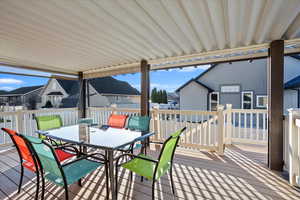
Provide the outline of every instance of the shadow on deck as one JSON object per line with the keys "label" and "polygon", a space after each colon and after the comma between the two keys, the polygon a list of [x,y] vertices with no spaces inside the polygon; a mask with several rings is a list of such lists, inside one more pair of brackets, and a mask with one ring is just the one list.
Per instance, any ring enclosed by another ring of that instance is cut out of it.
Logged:
{"label": "shadow on deck", "polygon": [[[258,199],[300,199],[300,192],[293,188],[276,172],[271,171],[266,168],[266,149],[262,147],[243,145],[236,145],[226,148],[225,156],[219,156],[212,152],[200,151],[202,152],[183,149],[178,149],[175,156],[174,165],[174,181],[176,189],[176,195],[175,199]],[[30,172],[26,171],[21,193],[17,195],[17,184],[19,180],[19,169],[18,158],[15,149],[0,153],[0,199],[34,199],[35,189],[35,175]],[[69,187],[70,199],[105,199],[105,186],[103,169],[102,168],[87,176],[83,181],[83,188],[75,184]],[[128,171],[121,170],[119,182],[120,186],[118,199],[151,199],[151,181],[146,181],[140,182],[140,177],[134,177],[131,183]],[[157,185],[156,195],[157,199],[173,199],[168,176],[164,176]],[[46,190],[45,199],[64,199],[64,189],[46,181]],[[157,152],[153,150],[149,153],[157,157]]]}

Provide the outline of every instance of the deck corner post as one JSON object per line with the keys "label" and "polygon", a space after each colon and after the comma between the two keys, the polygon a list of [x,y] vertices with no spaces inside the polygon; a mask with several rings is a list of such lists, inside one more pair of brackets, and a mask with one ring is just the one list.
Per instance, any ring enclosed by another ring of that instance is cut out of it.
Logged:
{"label": "deck corner post", "polygon": [[217,127],[217,131],[218,147],[217,152],[219,155],[223,155],[224,153],[224,107],[223,105],[219,105],[217,109],[217,121],[218,119]]}
{"label": "deck corner post", "polygon": [[296,142],[295,142],[297,139],[297,129],[295,121],[296,119],[300,119],[300,110],[298,109],[289,109],[288,112],[289,112],[288,119],[289,120],[288,125],[288,142],[287,150],[288,152],[288,160],[289,182],[291,185],[295,185],[296,183],[296,178],[295,173],[296,175],[296,170],[297,166],[296,166],[298,161],[297,156],[297,149]]}
{"label": "deck corner post", "polygon": [[267,70],[268,78],[268,124],[268,165],[271,170],[283,171],[283,108],[284,74],[284,40],[275,40],[270,43],[268,58],[268,65]]}
{"label": "deck corner post", "polygon": [[226,130],[227,136],[226,134],[227,138],[226,143],[227,144],[231,145],[232,143],[232,104],[226,104]]}
{"label": "deck corner post", "polygon": [[87,84],[87,80],[83,78],[83,73],[81,72],[79,72],[79,93],[78,110],[78,117],[81,118],[86,118],[87,100],[87,90],[86,88]]}

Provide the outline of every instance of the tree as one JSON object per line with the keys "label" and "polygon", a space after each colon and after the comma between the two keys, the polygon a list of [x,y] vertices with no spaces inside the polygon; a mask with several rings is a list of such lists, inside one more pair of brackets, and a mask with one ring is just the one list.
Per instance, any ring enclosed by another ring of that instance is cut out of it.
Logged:
{"label": "tree", "polygon": [[157,88],[153,88],[151,92],[151,102],[153,103],[157,103]]}
{"label": "tree", "polygon": [[168,103],[167,94],[166,90],[163,90],[162,93],[162,103],[167,104]]}
{"label": "tree", "polygon": [[38,97],[34,96],[31,96],[28,100],[28,106],[29,104],[28,108],[31,110],[35,110],[37,106],[37,102],[36,98]]}
{"label": "tree", "polygon": [[44,108],[53,108],[53,106],[51,102],[51,101],[48,100],[45,105],[45,106],[42,107]]}

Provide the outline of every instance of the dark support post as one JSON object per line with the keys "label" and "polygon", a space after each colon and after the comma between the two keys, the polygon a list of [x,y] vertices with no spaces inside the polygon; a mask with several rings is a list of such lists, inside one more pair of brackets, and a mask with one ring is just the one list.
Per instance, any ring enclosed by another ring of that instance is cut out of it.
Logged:
{"label": "dark support post", "polygon": [[85,118],[86,116],[86,101],[87,97],[86,86],[87,80],[85,79],[83,79],[83,74],[81,71],[79,74],[79,102],[78,106],[79,110],[79,117],[81,118]]}
{"label": "dark support post", "polygon": [[[146,60],[142,60],[140,65],[141,69],[141,97],[140,101],[141,109],[141,116],[149,116],[150,112],[149,104],[150,90],[150,78],[149,76],[150,66]],[[150,145],[149,137],[146,142],[145,140],[146,145],[144,143],[143,145],[142,152],[144,151],[145,155],[146,153],[146,146],[148,146]]]}
{"label": "dark support post", "polygon": [[141,103],[140,101],[141,107],[141,115],[144,116],[149,116],[149,105],[150,87],[150,81],[149,74],[150,66],[147,62],[146,60],[142,60],[141,63],[140,68],[141,66]]}
{"label": "dark support post", "polygon": [[282,171],[283,165],[283,94],[284,88],[283,90],[284,68],[284,40],[276,40],[271,42],[269,50],[268,65],[268,114],[269,118],[268,123],[268,165],[270,169],[275,170]]}

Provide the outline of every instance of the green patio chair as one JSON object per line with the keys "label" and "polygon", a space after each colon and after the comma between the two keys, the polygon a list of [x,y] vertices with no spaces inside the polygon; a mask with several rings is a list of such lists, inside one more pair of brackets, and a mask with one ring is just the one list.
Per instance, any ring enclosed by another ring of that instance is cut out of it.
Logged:
{"label": "green patio chair", "polygon": [[[36,116],[35,118],[38,130],[45,131],[62,127],[63,125],[61,117],[58,115],[48,115],[46,116]],[[57,146],[64,144],[63,142],[55,140],[50,139],[43,135],[39,134],[39,138],[43,140],[47,139],[48,140],[53,144]]]}
{"label": "green patio chair", "polygon": [[[83,156],[69,162],[62,164],[59,161],[58,157],[56,156],[54,148],[48,143],[36,137],[28,136],[22,136],[27,143],[34,155],[37,160],[41,170],[42,176],[43,190],[42,195],[44,192],[44,178],[50,181],[59,186],[63,186],[65,190],[65,199],[68,200],[68,186],[76,182],[81,186],[81,178],[82,178],[96,170],[99,166],[105,165],[107,198],[109,194],[108,189],[108,174],[107,161],[105,156],[101,154],[97,153],[92,154]],[[98,158],[99,154],[102,158]],[[44,199],[44,196],[41,198]]]}
{"label": "green patio chair", "polygon": [[[118,168],[121,167],[125,168],[143,177],[145,177],[149,180],[152,180],[152,199],[154,199],[155,182],[168,171],[170,176],[172,189],[173,194],[175,195],[175,190],[173,182],[172,171],[172,166],[174,154],[179,140],[181,135],[186,128],[186,126],[171,135],[164,143],[158,159],[156,160],[147,155],[143,154],[136,155],[127,153],[120,156],[116,159],[116,176],[115,174],[116,182],[116,188],[115,192],[118,193],[118,188],[117,184],[118,178]],[[132,159],[121,164],[118,162],[126,155]],[[131,176],[132,178],[132,173]]]}

